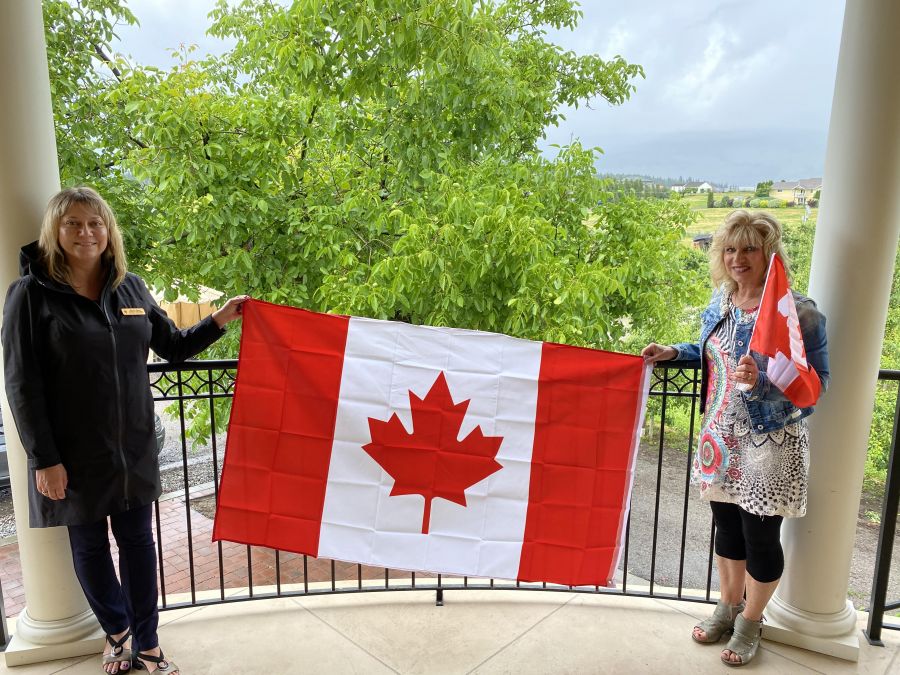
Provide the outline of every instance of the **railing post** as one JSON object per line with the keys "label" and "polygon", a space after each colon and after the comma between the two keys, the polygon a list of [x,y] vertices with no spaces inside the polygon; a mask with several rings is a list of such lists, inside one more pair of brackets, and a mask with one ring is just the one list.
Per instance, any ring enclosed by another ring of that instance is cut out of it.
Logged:
{"label": "railing post", "polygon": [[0,640],[2,640],[2,644],[0,644],[0,651],[4,651],[11,637],[8,632],[4,598],[2,591],[2,585],[0,585]]}
{"label": "railing post", "polygon": [[900,467],[896,466],[897,453],[898,427],[900,427],[900,387],[899,385],[895,405],[895,416],[882,511],[879,539],[876,555],[876,566],[870,598],[868,623],[864,634],[871,645],[884,646],[880,638],[884,615],[898,511],[898,502],[900,502]]}

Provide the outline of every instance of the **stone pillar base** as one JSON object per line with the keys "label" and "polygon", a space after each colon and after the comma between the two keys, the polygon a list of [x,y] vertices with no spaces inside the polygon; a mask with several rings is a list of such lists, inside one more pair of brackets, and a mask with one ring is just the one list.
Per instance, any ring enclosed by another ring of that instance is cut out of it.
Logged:
{"label": "stone pillar base", "polygon": [[16,623],[16,630],[5,650],[6,665],[10,667],[91,654],[99,654],[104,648],[105,636],[92,612],[88,611],[73,617],[55,621],[39,621],[30,617],[26,608],[20,615]]}
{"label": "stone pillar base", "polygon": [[855,662],[858,661],[860,645],[857,627],[857,613],[849,599],[844,608],[838,613],[826,615],[815,614],[785,604],[779,597],[774,596],[765,611],[766,620],[762,630],[762,638]]}

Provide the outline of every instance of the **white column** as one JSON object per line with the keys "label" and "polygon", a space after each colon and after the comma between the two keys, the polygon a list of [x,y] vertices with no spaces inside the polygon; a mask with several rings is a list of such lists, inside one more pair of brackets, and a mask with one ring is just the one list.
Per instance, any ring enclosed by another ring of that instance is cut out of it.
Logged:
{"label": "white column", "polygon": [[[37,238],[44,209],[48,200],[60,188],[46,54],[40,2],[33,0],[1,0],[0,5],[0,97],[3,107],[0,117],[0,252],[0,304],[5,297],[5,290],[18,275],[18,251],[21,246]],[[99,628],[74,575],[67,535],[63,528],[29,529],[28,522],[27,465],[4,391],[1,395],[20,555],[27,606],[19,616],[13,638],[5,653],[6,663],[10,666],[98,652],[102,649],[102,637],[98,637]]]}
{"label": "white column", "polygon": [[784,577],[766,613],[771,625],[763,630],[765,637],[855,660],[859,645],[855,611],[846,597],[872,410],[900,225],[900,1],[847,0],[826,154],[821,206],[815,241],[809,291],[827,318],[832,384],[811,420],[811,459],[808,516],[784,522],[783,534],[787,564]]}

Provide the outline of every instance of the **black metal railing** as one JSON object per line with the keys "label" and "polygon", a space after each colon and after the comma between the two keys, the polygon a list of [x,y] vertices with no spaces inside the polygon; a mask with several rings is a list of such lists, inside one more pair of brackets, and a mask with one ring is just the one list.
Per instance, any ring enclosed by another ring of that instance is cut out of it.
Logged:
{"label": "black metal railing", "polygon": [[900,494],[900,466],[896,465],[900,459],[897,454],[898,432],[900,428],[900,371],[892,370],[881,370],[879,374],[879,381],[894,381],[899,383],[895,399],[895,411],[887,473],[886,477],[874,574],[868,610],[869,614],[865,634],[869,643],[882,646],[881,631],[883,627],[900,631],[900,624],[894,623],[884,624],[885,612],[900,608],[900,600],[888,601],[887,596],[893,552]]}
{"label": "black metal railing", "polygon": [[[446,589],[511,589],[616,594],[711,603],[718,583],[713,564],[714,525],[706,506],[693,497],[690,483],[692,452],[697,423],[700,381],[697,363],[661,364],[654,373],[627,524],[624,548],[616,588],[576,587],[415,573],[319,559],[287,552],[225,542],[211,543],[210,522],[218,494],[223,445],[216,423],[224,413],[222,401],[232,398],[236,360],[148,365],[154,399],[169,406],[180,428],[180,459],[166,473],[181,473],[177,488],[156,503],[155,514],[160,571],[161,607],[167,609],[277,597],[334,593],[421,590],[434,590],[439,605]],[[867,637],[877,643],[882,627],[900,629],[900,625],[884,624],[884,613],[900,605],[885,602],[900,488],[900,471],[894,464],[900,406],[898,397],[891,461],[881,523],[878,558],[872,591]],[[191,455],[187,419],[199,411],[208,418],[209,439],[198,458]],[[900,371],[882,371],[880,379],[900,381]],[[200,468],[204,478],[193,476]]]}

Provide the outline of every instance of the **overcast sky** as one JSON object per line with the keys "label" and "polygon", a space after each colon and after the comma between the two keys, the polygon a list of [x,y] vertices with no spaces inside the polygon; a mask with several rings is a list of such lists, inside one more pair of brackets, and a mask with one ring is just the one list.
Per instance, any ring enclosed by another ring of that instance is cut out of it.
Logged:
{"label": "overcast sky", "polygon": [[[821,176],[844,8],[844,0],[682,0],[582,0],[583,19],[577,31],[551,32],[551,38],[566,49],[609,57],[617,54],[644,67],[647,79],[637,81],[637,92],[622,106],[614,107],[601,100],[567,113],[567,121],[547,132],[547,144],[565,144],[576,138],[586,145],[604,148],[597,170],[606,173],[635,173],[676,178],[680,176],[744,186],[768,179],[785,180]],[[120,29],[121,50],[141,63],[168,66],[172,63],[167,50],[184,44],[197,44],[201,51],[221,52],[226,45],[205,35],[213,0],[127,0],[142,26]]]}

